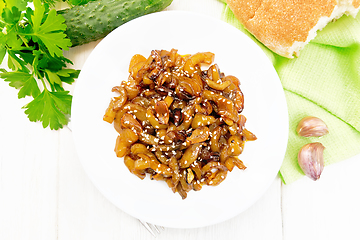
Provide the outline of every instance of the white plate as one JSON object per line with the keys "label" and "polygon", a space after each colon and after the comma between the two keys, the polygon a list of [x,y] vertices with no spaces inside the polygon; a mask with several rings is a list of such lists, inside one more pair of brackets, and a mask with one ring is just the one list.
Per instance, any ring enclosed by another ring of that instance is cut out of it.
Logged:
{"label": "white plate", "polygon": [[[222,222],[235,216],[249,207],[263,195],[275,178],[281,165],[286,148],[288,135],[288,116],[286,102],[281,84],[271,63],[259,47],[243,33],[226,23],[209,17],[188,12],[165,11],[138,18],[114,30],[97,45],[85,63],[75,87],[72,109],[72,128],[77,151],[83,167],[94,184],[105,197],[125,212],[135,217],[154,224],[176,228],[196,228]],[[220,185],[215,187],[204,186],[200,192],[191,191],[185,200],[170,190],[165,182],[151,181],[148,176],[145,180],[141,180],[129,172],[122,160],[115,156],[114,149],[117,134],[112,125],[104,122],[102,118],[112,96],[111,88],[127,78],[129,61],[134,54],[139,53],[147,57],[151,50],[158,49],[170,50],[176,48],[180,54],[191,54],[203,51],[215,52],[215,61],[226,75],[233,75],[239,77],[245,98],[245,109],[243,113],[248,119],[246,127],[257,135],[258,140],[246,144],[244,152],[240,157],[248,167],[245,171],[234,169]]]}

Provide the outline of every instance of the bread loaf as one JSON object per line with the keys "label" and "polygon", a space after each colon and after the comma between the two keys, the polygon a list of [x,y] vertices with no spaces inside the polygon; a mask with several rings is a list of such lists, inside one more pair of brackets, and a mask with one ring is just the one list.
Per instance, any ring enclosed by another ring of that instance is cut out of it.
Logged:
{"label": "bread loaf", "polygon": [[300,50],[310,41],[315,38],[317,31],[322,29],[330,22],[341,17],[343,14],[352,15],[354,18],[360,9],[360,0],[226,0],[228,5],[238,20],[243,24],[245,28],[267,47],[276,53],[287,58],[292,58],[299,55]]}

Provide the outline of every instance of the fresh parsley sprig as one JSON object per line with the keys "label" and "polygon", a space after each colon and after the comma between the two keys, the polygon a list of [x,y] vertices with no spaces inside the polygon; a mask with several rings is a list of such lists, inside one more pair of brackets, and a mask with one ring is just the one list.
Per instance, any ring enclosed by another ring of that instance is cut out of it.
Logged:
{"label": "fresh parsley sprig", "polygon": [[67,26],[64,23],[65,19],[62,16],[57,14],[55,9],[50,9],[48,3],[43,3],[39,0],[33,0],[33,8],[27,6],[28,2],[21,0],[0,0],[0,64],[7,55],[8,68],[12,70],[10,72],[0,68],[0,77],[9,83],[10,86],[19,90],[18,94],[18,98],[30,97],[33,98],[30,102],[23,107],[30,121],[41,121],[44,128],[49,127],[56,130],[68,124],[71,108],[72,96],[64,89],[63,84],[72,84],[78,76],[80,71],[66,68],[67,64],[72,64],[71,61],[63,56],[63,51],[68,50],[71,45],[71,41],[67,38],[64,32]]}

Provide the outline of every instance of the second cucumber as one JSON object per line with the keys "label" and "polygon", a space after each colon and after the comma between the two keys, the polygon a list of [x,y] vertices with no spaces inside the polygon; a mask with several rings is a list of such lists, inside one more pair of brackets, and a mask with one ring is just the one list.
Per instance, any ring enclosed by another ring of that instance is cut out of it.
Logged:
{"label": "second cucumber", "polygon": [[84,5],[58,11],[65,19],[65,23],[67,26],[66,35],[70,38],[73,47],[95,41],[104,37],[117,27],[133,19],[151,13],[161,11],[171,4],[172,0],[101,0],[97,1],[92,1]]}

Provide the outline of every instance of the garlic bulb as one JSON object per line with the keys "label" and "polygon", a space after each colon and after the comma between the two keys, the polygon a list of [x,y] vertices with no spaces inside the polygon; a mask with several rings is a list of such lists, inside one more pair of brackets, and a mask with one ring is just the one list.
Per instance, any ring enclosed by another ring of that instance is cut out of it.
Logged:
{"label": "garlic bulb", "polygon": [[326,135],[329,131],[327,125],[320,119],[316,117],[310,116],[303,118],[299,123],[296,130],[299,135],[305,137],[318,137]]}
{"label": "garlic bulb", "polygon": [[324,167],[323,152],[325,148],[321,143],[317,142],[313,143],[309,143],[302,147],[298,154],[298,161],[299,165],[305,174],[307,176],[313,180],[315,181],[319,179]]}

